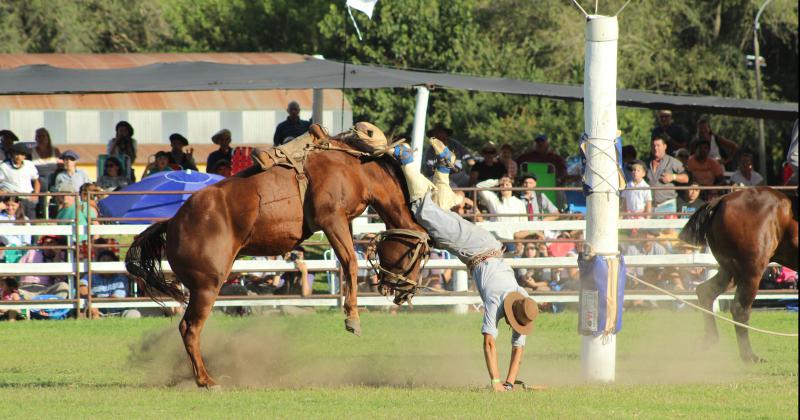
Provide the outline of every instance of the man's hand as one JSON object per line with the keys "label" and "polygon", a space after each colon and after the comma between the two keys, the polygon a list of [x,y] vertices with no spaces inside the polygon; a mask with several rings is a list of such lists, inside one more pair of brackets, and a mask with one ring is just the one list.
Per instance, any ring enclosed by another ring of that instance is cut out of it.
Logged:
{"label": "man's hand", "polygon": [[664,184],[671,183],[676,180],[676,175],[672,173],[664,173],[660,178],[660,182]]}
{"label": "man's hand", "polygon": [[508,391],[508,390],[503,383],[497,382],[498,383],[493,383],[493,391],[498,392],[504,392]]}

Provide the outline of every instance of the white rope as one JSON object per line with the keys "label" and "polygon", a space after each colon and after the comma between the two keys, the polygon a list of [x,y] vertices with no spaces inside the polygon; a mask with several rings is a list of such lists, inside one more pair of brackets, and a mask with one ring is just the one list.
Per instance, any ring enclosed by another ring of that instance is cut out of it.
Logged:
{"label": "white rope", "polygon": [[755,327],[724,317],[709,310],[689,302],[678,296],[664,289],[647,282],[629,273],[627,275],[631,278],[651,288],[668,295],[681,302],[689,306],[722,320],[744,328],[765,334],[770,335],[786,337],[798,337],[798,333],[783,333],[766,330]]}
{"label": "white rope", "polygon": [[588,14],[581,6],[577,1],[578,0],[572,0],[573,2],[584,15],[587,19],[589,15]]}
{"label": "white rope", "polygon": [[630,2],[632,0],[627,0],[625,4],[615,13],[615,17],[619,15]]}

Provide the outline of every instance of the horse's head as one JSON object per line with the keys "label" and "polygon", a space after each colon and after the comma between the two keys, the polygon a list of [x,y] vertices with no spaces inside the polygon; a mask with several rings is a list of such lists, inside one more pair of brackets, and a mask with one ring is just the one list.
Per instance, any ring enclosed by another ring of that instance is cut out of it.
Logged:
{"label": "horse's head", "polygon": [[393,295],[395,304],[400,305],[411,298],[417,291],[421,267],[428,258],[430,250],[428,244],[429,237],[426,233],[403,229],[390,229],[379,234],[372,240],[367,249],[367,258],[379,278],[379,290],[384,295]]}

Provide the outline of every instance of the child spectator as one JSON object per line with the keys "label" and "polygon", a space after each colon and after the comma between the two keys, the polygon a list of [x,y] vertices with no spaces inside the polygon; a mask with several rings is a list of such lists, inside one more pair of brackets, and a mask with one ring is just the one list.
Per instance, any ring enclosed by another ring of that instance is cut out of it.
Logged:
{"label": "child spectator", "polygon": [[[691,188],[683,191],[677,198],[677,211],[683,213],[692,213],[701,207],[706,202],[700,198],[700,188]],[[690,181],[690,186],[700,186],[695,180]],[[686,215],[681,218],[689,218],[691,215]]]}
{"label": "child spectator", "polygon": [[[0,221],[6,220],[7,221],[26,220],[27,218],[24,213],[21,205],[21,201],[18,197],[12,196],[5,196],[0,199]],[[31,242],[31,236],[23,234],[16,235],[4,234],[0,234],[0,244],[9,247],[29,246]],[[0,257],[7,263],[17,263],[24,253],[22,250],[6,250],[0,253]]]}
{"label": "child spectator", "polygon": [[112,191],[123,188],[129,184],[129,178],[122,173],[122,166],[120,160],[116,157],[110,156],[106,158],[104,165],[103,174],[98,179],[97,185],[102,189],[106,191]]}
{"label": "child spectator", "polygon": [[[19,290],[18,291],[19,284],[17,279],[13,277],[4,277],[0,279],[0,288],[2,288],[0,299],[5,302],[8,301],[19,301],[20,297]],[[20,312],[16,309],[4,309],[5,307],[0,306],[0,320],[7,320],[13,322],[20,318]]]}
{"label": "child spectator", "polygon": [[150,163],[143,174],[142,179],[156,173],[168,171],[173,171],[174,169],[170,164],[170,152],[160,151],[155,154],[155,158],[154,162]]}
{"label": "child spectator", "polygon": [[[652,210],[652,193],[649,185],[644,179],[646,175],[646,167],[644,163],[640,161],[636,161],[630,165],[631,169],[632,180],[628,182],[626,188],[622,193],[623,203],[625,212],[632,213],[650,213]],[[642,214],[634,218],[645,218]],[[648,188],[646,189],[639,189],[633,190],[630,188]]]}

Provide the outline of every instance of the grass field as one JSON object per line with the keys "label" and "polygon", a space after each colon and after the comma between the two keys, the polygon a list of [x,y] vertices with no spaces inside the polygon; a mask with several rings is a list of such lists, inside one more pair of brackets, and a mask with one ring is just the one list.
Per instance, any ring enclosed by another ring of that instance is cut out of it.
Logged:
{"label": "grass field", "polygon": [[[204,349],[212,374],[225,386],[221,392],[198,391],[190,380],[190,371],[176,329],[177,319],[154,318],[0,324],[0,418],[240,418],[244,417],[315,418],[454,417],[465,418],[578,418],[587,416],[665,418],[798,418],[798,340],[753,334],[754,349],[768,362],[753,366],[738,362],[733,327],[723,326],[720,345],[702,352],[697,346],[703,330],[699,313],[662,311],[625,313],[623,332],[618,335],[617,382],[612,385],[584,385],[580,379],[580,355],[575,314],[542,314],[527,347],[520,377],[528,383],[548,385],[547,390],[491,394],[482,358],[479,314],[457,315],[445,313],[363,313],[364,337],[357,338],[344,332],[342,317],[337,311],[295,316],[263,315],[241,319],[214,314],[204,334]],[[797,332],[798,314],[783,312],[754,312],[753,325],[785,332]],[[509,331],[501,329],[501,364],[507,364]]]}

